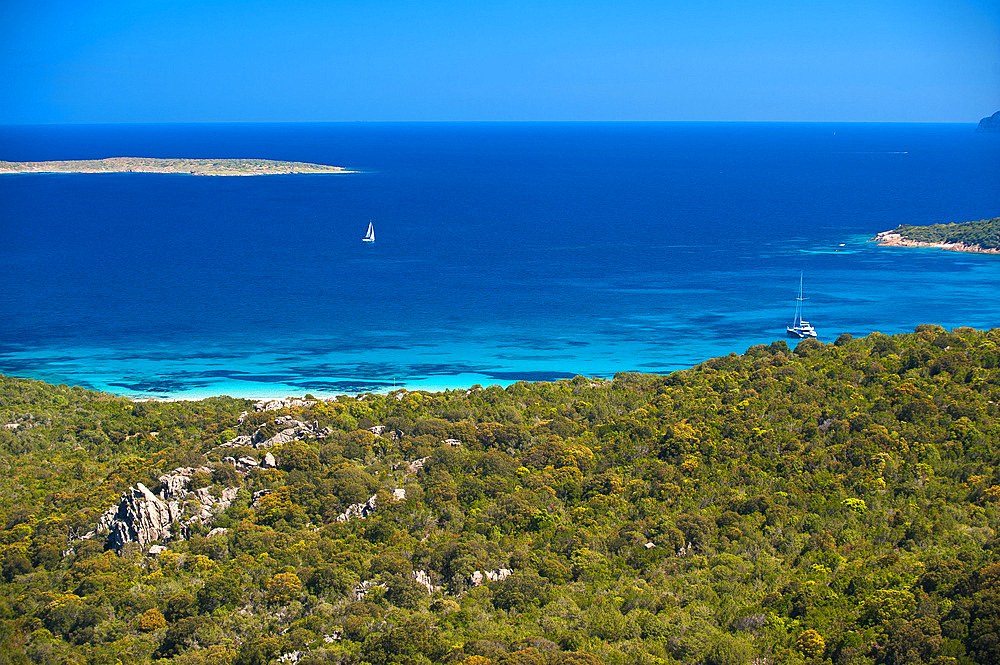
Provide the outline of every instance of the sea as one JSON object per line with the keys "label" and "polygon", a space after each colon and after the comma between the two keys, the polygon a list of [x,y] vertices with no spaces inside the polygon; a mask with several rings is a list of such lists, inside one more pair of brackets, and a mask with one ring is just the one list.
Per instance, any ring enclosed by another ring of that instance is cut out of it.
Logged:
{"label": "sea", "polygon": [[[144,398],[267,397],[451,389],[582,376],[608,378],[619,372],[668,373],[713,358],[786,338],[802,277],[804,313],[827,343],[839,336],[910,332],[920,324],[1000,328],[1000,255],[877,246],[870,238],[900,224],[952,223],[1000,216],[1000,134],[975,133],[975,124],[653,123],[525,123],[379,123],[0,126],[0,160],[96,159],[111,156],[261,158],[343,165],[356,173],[233,177],[144,174],[21,174],[0,176],[0,373]],[[377,242],[361,242],[371,220]]]}

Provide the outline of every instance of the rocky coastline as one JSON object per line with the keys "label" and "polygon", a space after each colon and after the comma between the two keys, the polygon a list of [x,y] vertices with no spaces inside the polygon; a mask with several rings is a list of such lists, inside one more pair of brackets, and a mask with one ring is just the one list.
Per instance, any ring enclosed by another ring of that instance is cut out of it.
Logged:
{"label": "rocky coastline", "polygon": [[895,229],[878,233],[871,240],[875,242],[880,246],[934,248],[949,251],[991,254],[1000,254],[1000,249],[992,248],[984,248],[977,244],[969,245],[961,242],[949,243],[918,241],[905,237]]}

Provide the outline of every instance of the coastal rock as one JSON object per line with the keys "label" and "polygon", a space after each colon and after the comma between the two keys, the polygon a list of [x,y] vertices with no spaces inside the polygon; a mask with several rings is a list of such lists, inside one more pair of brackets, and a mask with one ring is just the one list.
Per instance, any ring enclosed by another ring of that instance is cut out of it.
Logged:
{"label": "coastal rock", "polygon": [[373,495],[367,502],[353,504],[348,507],[345,512],[337,516],[337,521],[343,523],[347,522],[354,518],[365,518],[372,514],[376,510],[377,504],[377,496]]}
{"label": "coastal rock", "polygon": [[176,497],[178,493],[182,492],[195,473],[200,472],[211,474],[211,468],[202,466],[200,467],[185,467],[176,469],[169,473],[159,476],[158,480],[160,484],[160,493],[163,498],[170,499]]}
{"label": "coastal rock", "polygon": [[271,437],[259,441],[255,440],[256,447],[265,448],[282,445],[289,442],[297,440],[297,432],[296,428],[288,428]]}
{"label": "coastal rock", "polygon": [[244,456],[236,460],[236,465],[235,465],[238,470],[246,469],[248,471],[258,467],[259,466],[258,462],[253,458],[248,456]]}
{"label": "coastal rock", "polygon": [[144,548],[153,542],[171,537],[171,525],[180,519],[182,513],[179,504],[174,501],[167,502],[156,496],[143,483],[137,483],[136,487],[128,489],[123,495],[117,507],[107,524],[108,533],[105,545],[119,551],[126,543],[133,542]]}
{"label": "coastal rock", "polygon": [[187,490],[187,485],[195,473],[212,471],[207,467],[182,467],[159,477],[160,484],[159,491],[155,493],[142,483],[138,483],[124,492],[117,505],[110,508],[100,519],[96,529],[85,535],[83,539],[89,539],[101,534],[106,534],[105,546],[118,551],[128,543],[136,543],[143,548],[159,540],[182,539],[186,537],[189,527],[195,524],[209,524],[217,514],[229,507],[238,494],[238,487],[223,487],[216,497],[207,486],[191,491]]}
{"label": "coastal rock", "polygon": [[[350,505],[345,512],[337,516],[337,521],[343,523],[347,522],[354,518],[365,518],[374,513],[377,507],[377,495],[372,495],[368,501]],[[398,488],[392,491],[391,497],[393,501],[405,500],[406,496],[405,488]]]}
{"label": "coastal rock", "polygon": [[254,404],[254,409],[259,412],[262,411],[273,411],[298,407],[305,408],[316,404],[316,401],[310,400],[298,399],[289,397],[284,399],[261,400]]}
{"label": "coastal rock", "polygon": [[413,572],[413,579],[420,584],[426,589],[428,594],[432,594],[441,589],[441,587],[433,584],[429,575],[425,570],[417,570]]}
{"label": "coastal rock", "polygon": [[240,435],[222,444],[221,447],[251,447],[253,444],[252,437],[247,435]]}
{"label": "coastal rock", "polygon": [[469,578],[470,583],[474,586],[479,586],[485,581],[501,581],[506,579],[514,573],[511,569],[502,568],[491,571],[476,571],[471,574]]}
{"label": "coastal rock", "polygon": [[328,437],[333,431],[330,427],[320,427],[317,421],[309,422],[304,422],[288,416],[278,416],[272,422],[279,430],[277,434],[271,435],[267,424],[261,424],[252,435],[239,435],[223,443],[220,447],[255,447],[260,450],[304,439],[320,439]]}
{"label": "coastal rock", "polygon": [[259,468],[260,464],[253,458],[248,456],[243,456],[238,459],[228,456],[221,459],[222,463],[232,465],[237,471],[243,475],[247,475],[253,470]]}
{"label": "coastal rock", "polygon": [[415,460],[411,462],[407,465],[407,472],[411,474],[417,473],[424,465],[429,458],[430,457],[424,457]]}
{"label": "coastal rock", "polygon": [[366,580],[354,588],[354,599],[359,600],[364,599],[371,590],[376,587],[386,588],[385,584],[372,579],[373,580]]}
{"label": "coastal rock", "polygon": [[911,247],[934,248],[949,251],[978,253],[995,254],[1000,253],[1000,249],[990,248],[984,248],[979,245],[969,245],[962,242],[947,243],[918,241],[907,238],[895,230],[879,232],[872,240],[880,246],[899,247]]}
{"label": "coastal rock", "polygon": [[269,452],[264,455],[263,466],[266,468],[274,468],[277,466],[275,457]]}
{"label": "coastal rock", "polygon": [[986,133],[993,133],[1000,132],[1000,111],[998,111],[991,116],[986,117],[980,120],[976,130],[977,132]]}
{"label": "coastal rock", "polygon": [[10,431],[22,430],[29,429],[42,423],[36,421],[35,416],[31,414],[24,414],[16,417],[10,422],[4,424],[3,429]]}

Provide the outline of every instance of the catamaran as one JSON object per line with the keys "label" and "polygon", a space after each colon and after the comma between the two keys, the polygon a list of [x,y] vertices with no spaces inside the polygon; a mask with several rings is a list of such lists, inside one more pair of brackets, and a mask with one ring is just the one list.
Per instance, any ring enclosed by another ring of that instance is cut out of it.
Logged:
{"label": "catamaran", "polygon": [[793,325],[786,328],[789,335],[795,336],[799,338],[817,337],[817,333],[814,327],[807,321],[802,318],[802,308],[803,296],[802,283],[803,277],[800,271],[800,286],[797,300]]}
{"label": "catamaran", "polygon": [[375,243],[375,234],[372,221],[370,221],[365,235],[363,238],[363,242],[368,242]]}

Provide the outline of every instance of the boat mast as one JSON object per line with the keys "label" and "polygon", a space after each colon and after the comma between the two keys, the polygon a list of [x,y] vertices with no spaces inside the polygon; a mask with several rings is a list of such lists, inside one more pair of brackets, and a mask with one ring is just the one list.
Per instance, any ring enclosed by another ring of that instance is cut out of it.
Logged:
{"label": "boat mast", "polygon": [[802,301],[804,300],[803,295],[803,271],[800,270],[800,287],[797,299],[794,326],[799,326],[802,320]]}

